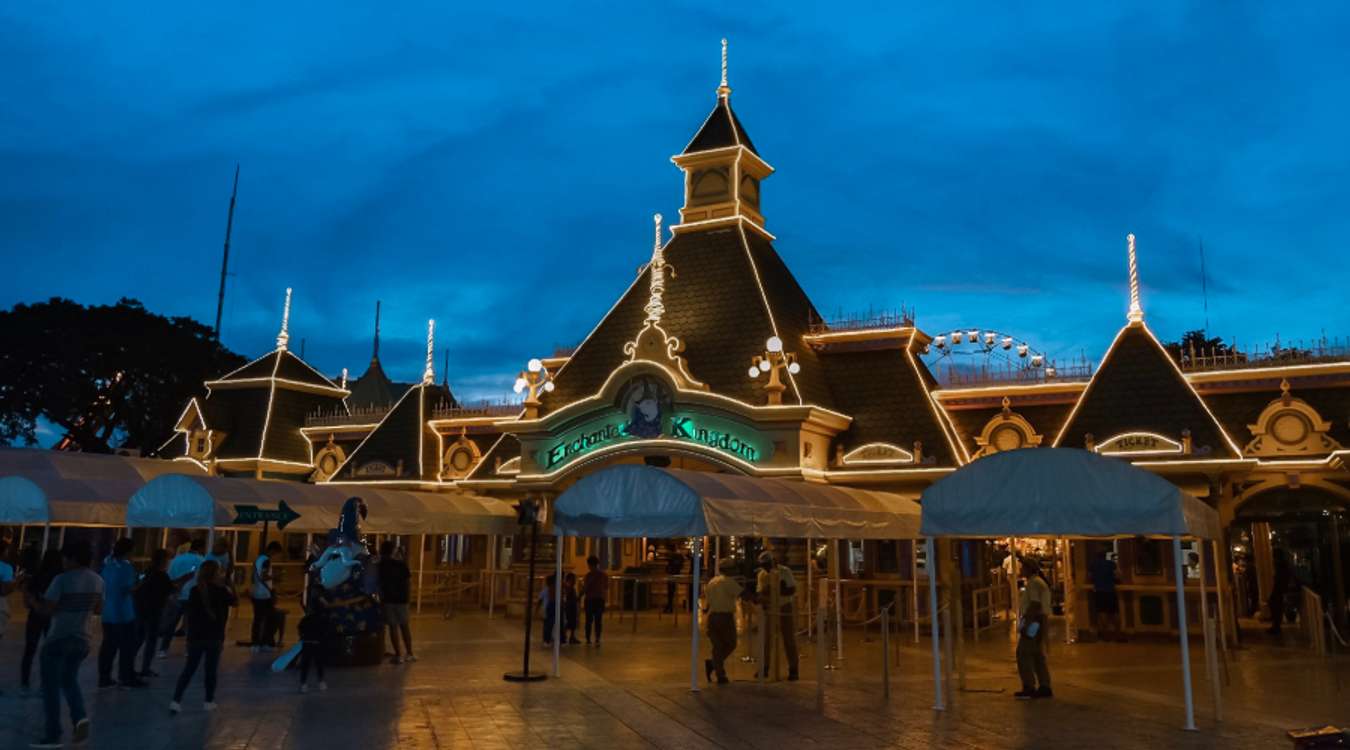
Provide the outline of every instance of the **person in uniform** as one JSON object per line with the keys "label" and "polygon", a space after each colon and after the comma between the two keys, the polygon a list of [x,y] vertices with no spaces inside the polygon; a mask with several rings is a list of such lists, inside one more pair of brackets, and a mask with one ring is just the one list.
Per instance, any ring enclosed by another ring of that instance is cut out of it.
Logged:
{"label": "person in uniform", "polygon": [[[760,568],[757,579],[756,596],[764,612],[764,624],[769,627],[775,595],[778,601],[777,622],[772,625],[783,644],[789,670],[788,681],[798,680],[798,653],[795,638],[795,620],[794,613],[795,577],[787,566],[777,564],[771,552],[765,551],[760,554],[758,560]],[[765,656],[764,675],[768,673],[768,652]],[[777,591],[772,589],[776,581]]]}
{"label": "person in uniform", "polygon": [[719,561],[717,574],[706,587],[707,634],[712,644],[712,658],[705,660],[705,674],[708,681],[712,681],[715,672],[718,684],[725,684],[729,682],[725,669],[725,661],[735,650],[737,643],[735,612],[737,600],[742,596],[743,587],[733,576],[736,562],[730,558]]}

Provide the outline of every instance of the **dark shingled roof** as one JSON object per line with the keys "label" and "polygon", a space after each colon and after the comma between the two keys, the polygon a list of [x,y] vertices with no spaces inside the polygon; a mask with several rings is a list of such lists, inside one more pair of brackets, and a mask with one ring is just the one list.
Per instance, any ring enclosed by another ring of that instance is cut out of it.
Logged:
{"label": "dark shingled roof", "polygon": [[[418,385],[408,390],[384,419],[349,457],[332,479],[344,481],[363,481],[358,475],[361,466],[372,461],[380,461],[395,469],[402,463],[403,471],[396,477],[370,477],[373,481],[393,479],[435,481],[439,457],[436,435],[427,423],[437,408],[452,406],[454,401],[448,390],[440,385]],[[421,452],[422,474],[418,473],[419,447]]]}
{"label": "dark shingled roof", "polygon": [[[766,402],[761,379],[751,380],[746,374],[754,356],[763,354],[765,341],[774,334],[774,323],[788,350],[798,354],[802,370],[794,378],[805,401],[833,409],[833,399],[816,355],[799,343],[811,320],[819,316],[770,243],[753,232],[733,225],[678,233],[665,247],[666,260],[676,273],[667,277],[663,300],[665,308],[662,328],[685,343],[684,356],[693,377],[707,384],[712,391],[756,406]],[[648,271],[644,269],[635,283],[557,373],[555,391],[544,397],[545,410],[552,410],[595,393],[611,372],[627,359],[622,347],[642,329],[646,315],[643,309],[649,297]],[[784,403],[801,403],[791,386],[784,395]]]}
{"label": "dark shingled roof", "polygon": [[1224,438],[1222,429],[1171,361],[1168,354],[1144,325],[1129,325],[1122,331],[1080,398],[1077,409],[1057,443],[1065,447],[1084,447],[1087,432],[1099,443],[1123,432],[1140,431],[1154,432],[1178,440],[1184,430],[1189,429],[1197,452],[1210,448],[1212,458],[1238,458]]}
{"label": "dark shingled roof", "polygon": [[[1009,409],[1014,413],[1019,414],[1030,423],[1035,431],[1043,437],[1042,444],[1048,446],[1059,432],[1072,407],[1073,403],[1045,404],[1021,404],[1013,403]],[[973,454],[980,449],[975,440],[980,434],[989,420],[1001,413],[1002,407],[997,404],[985,407],[975,408],[950,408],[945,410],[951,419],[961,439],[969,451]]]}
{"label": "dark shingled roof", "polygon": [[729,97],[719,96],[714,108],[683,153],[687,154],[740,145],[759,156],[752,142],[729,104]]}
{"label": "dark shingled roof", "polygon": [[502,463],[521,456],[521,443],[514,434],[507,433],[502,435],[484,454],[479,464],[469,473],[468,480],[480,480],[509,479],[510,475],[500,475],[496,473],[498,457]]}
{"label": "dark shingled roof", "polygon": [[314,369],[288,350],[275,350],[270,353],[219,379],[224,382],[261,378],[268,378],[274,375],[279,378],[304,383],[310,385],[337,389],[338,385]]}
{"label": "dark shingled roof", "polygon": [[[1203,398],[1239,446],[1243,447],[1254,438],[1248,426],[1255,424],[1262,411],[1273,401],[1281,397],[1277,377],[1261,390],[1240,392],[1220,392],[1205,394]],[[1301,387],[1297,381],[1292,381],[1291,396],[1303,400],[1319,412],[1322,418],[1332,423],[1328,435],[1344,446],[1350,446],[1350,420],[1346,419],[1350,412],[1350,387]]]}
{"label": "dark shingled roof", "polygon": [[348,406],[354,408],[387,407],[393,405],[412,385],[403,383],[396,383],[389,379],[377,358],[373,358],[364,374],[349,384],[350,394],[347,399]]}
{"label": "dark shingled roof", "polygon": [[915,441],[922,442],[924,457],[935,457],[937,466],[955,466],[960,463],[950,447],[946,431],[932,405],[924,375],[926,367],[916,360],[918,372],[906,360],[910,355],[901,348],[885,348],[824,354],[819,357],[840,411],[853,417],[853,422],[841,438],[845,452],[871,442],[890,443],[911,452]]}

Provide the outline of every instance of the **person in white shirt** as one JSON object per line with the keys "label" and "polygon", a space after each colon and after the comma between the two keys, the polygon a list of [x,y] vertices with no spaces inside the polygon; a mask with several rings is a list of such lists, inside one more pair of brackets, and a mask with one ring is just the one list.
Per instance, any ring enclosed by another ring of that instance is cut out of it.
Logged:
{"label": "person in white shirt", "polygon": [[178,595],[169,606],[173,609],[165,620],[170,623],[163,635],[159,657],[165,658],[182,616],[184,608],[196,579],[197,572],[204,560],[205,541],[199,538],[191,539],[188,551],[177,554],[170,563],[168,574],[173,583],[178,587]]}
{"label": "person in white shirt", "polygon": [[272,586],[273,578],[272,560],[282,553],[283,549],[280,543],[273,541],[268,544],[265,551],[254,561],[250,575],[250,597],[253,609],[253,619],[251,629],[251,642],[254,652],[273,649],[275,645],[274,621],[276,600]]}

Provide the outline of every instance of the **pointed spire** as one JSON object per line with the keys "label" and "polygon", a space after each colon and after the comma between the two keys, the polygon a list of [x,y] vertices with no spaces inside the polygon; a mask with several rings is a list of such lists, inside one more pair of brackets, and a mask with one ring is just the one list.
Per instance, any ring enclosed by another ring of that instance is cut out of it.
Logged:
{"label": "pointed spire", "polygon": [[732,90],[728,84],[728,65],[727,61],[728,47],[728,40],[725,38],[721,38],[721,75],[720,84],[717,90],[718,97],[728,97]]}
{"label": "pointed spire", "polygon": [[375,326],[374,333],[372,361],[377,360],[379,355],[380,323],[380,318],[381,302],[377,299],[375,309]]}
{"label": "pointed spire", "polygon": [[282,351],[286,351],[290,336],[288,332],[289,318],[291,303],[292,289],[288,287],[286,290],[282,321],[280,330],[276,340],[276,348]]}
{"label": "pointed spire", "polygon": [[434,385],[434,319],[429,319],[427,330],[427,343],[425,367],[422,379],[424,385]]}
{"label": "pointed spire", "polygon": [[662,240],[662,216],[659,212],[654,217],[654,245],[650,265],[650,298],[644,309],[647,313],[646,323],[658,324],[664,312],[663,297],[665,281],[665,264]]}
{"label": "pointed spire", "polygon": [[1130,323],[1143,323],[1144,313],[1140,303],[1139,284],[1135,242],[1135,235],[1131,232],[1127,237],[1130,293],[1130,304],[1127,319]]}
{"label": "pointed spire", "polygon": [[345,390],[347,388],[348,380],[348,368],[344,367],[341,371],[341,378],[340,387]]}

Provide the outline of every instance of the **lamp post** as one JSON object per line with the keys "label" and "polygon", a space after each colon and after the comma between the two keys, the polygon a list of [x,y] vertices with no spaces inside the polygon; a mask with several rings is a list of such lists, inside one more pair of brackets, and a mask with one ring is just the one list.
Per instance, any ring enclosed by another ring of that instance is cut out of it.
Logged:
{"label": "lamp post", "polygon": [[525,410],[525,419],[538,419],[538,410],[541,405],[539,398],[540,392],[552,392],[555,387],[551,375],[540,359],[532,357],[527,364],[527,368],[519,374],[514,384],[513,391],[518,394],[528,392],[523,403]]}
{"label": "lamp post", "polygon": [[757,379],[761,373],[767,373],[768,377],[763,387],[767,395],[768,405],[781,405],[783,393],[787,387],[782,378],[784,369],[790,375],[798,373],[800,369],[795,353],[784,353],[782,340],[777,335],[769,337],[765,344],[765,354],[754,357],[748,372],[750,378]]}
{"label": "lamp post", "polygon": [[530,529],[529,565],[528,569],[524,637],[523,668],[522,672],[509,672],[503,675],[504,680],[512,682],[534,682],[546,680],[546,673],[530,673],[530,652],[532,629],[536,551],[537,547],[539,506],[536,500],[524,499],[515,505],[518,516],[518,524],[522,526],[529,525]]}

